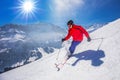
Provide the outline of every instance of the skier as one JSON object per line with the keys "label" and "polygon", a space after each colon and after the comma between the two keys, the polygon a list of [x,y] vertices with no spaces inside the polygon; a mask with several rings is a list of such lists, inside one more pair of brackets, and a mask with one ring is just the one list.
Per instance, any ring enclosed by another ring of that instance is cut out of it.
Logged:
{"label": "skier", "polygon": [[68,33],[66,37],[62,39],[62,43],[63,42],[67,40],[71,37],[73,38],[73,40],[70,47],[69,48],[69,53],[67,57],[68,57],[68,59],[72,56],[75,50],[76,46],[82,42],[83,38],[83,34],[87,37],[87,41],[90,42],[91,40],[91,39],[88,33],[83,27],[79,25],[75,25],[73,21],[71,20],[69,20],[67,24],[67,25],[69,29],[68,28]]}

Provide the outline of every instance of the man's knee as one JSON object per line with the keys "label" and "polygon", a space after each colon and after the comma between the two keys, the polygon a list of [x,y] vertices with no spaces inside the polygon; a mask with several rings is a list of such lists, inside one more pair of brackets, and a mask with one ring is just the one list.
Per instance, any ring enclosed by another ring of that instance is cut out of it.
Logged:
{"label": "man's knee", "polygon": [[74,52],[74,48],[70,47],[69,49],[71,56]]}

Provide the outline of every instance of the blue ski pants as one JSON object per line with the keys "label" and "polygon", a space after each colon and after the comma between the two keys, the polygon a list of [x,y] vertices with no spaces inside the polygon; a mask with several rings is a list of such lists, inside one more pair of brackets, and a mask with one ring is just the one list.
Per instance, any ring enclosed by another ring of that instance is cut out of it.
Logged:
{"label": "blue ski pants", "polygon": [[74,53],[75,49],[77,46],[77,45],[81,43],[80,41],[72,41],[71,45],[69,49],[71,55]]}

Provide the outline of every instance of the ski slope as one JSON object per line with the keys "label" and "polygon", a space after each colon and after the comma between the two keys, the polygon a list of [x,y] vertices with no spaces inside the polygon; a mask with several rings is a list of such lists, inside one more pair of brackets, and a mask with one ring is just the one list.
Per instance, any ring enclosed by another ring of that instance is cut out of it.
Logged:
{"label": "ski slope", "polygon": [[[26,65],[15,69],[4,73],[2,74],[0,74],[0,80],[119,80],[120,78],[120,55],[120,26],[119,28],[120,23],[120,19],[117,19],[117,20],[110,23],[101,28],[100,28],[92,33],[90,35],[92,39],[92,41],[91,42],[87,42],[85,37],[83,42],[77,47],[75,53],[67,62],[61,69],[58,73],[57,69],[55,67],[54,63],[58,62],[57,61],[56,58],[58,55],[59,50],[54,50],[56,51],[52,54],[48,55],[41,59]],[[60,49],[59,58],[64,56],[66,52],[66,48],[68,48],[71,42],[67,41],[63,43],[63,48]]]}

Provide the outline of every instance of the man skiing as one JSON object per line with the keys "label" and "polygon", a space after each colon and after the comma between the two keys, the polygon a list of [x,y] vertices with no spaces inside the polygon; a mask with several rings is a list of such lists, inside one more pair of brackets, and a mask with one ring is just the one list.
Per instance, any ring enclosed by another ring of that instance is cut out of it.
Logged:
{"label": "man skiing", "polygon": [[62,39],[62,43],[63,42],[67,40],[71,37],[73,38],[73,40],[70,47],[69,46],[69,50],[70,54],[68,54],[68,58],[70,58],[73,54],[77,45],[81,43],[83,39],[83,33],[87,38],[88,43],[90,40],[91,42],[91,39],[88,33],[83,27],[79,25],[75,25],[73,21],[71,20],[69,20],[67,24],[67,25],[69,29],[68,28],[68,33],[66,37]]}

